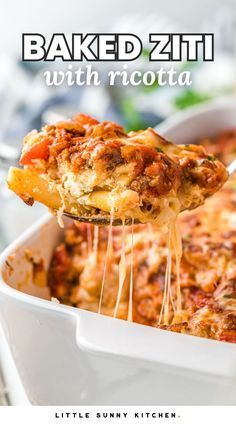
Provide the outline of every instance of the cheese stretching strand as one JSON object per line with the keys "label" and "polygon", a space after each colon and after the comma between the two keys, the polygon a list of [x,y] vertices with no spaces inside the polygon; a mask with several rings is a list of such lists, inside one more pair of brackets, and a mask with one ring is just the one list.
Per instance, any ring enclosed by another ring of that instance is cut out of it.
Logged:
{"label": "cheese stretching strand", "polygon": [[182,308],[181,295],[180,272],[180,263],[182,256],[182,240],[177,220],[171,225],[173,225],[172,230],[172,244],[175,255],[176,268],[177,286],[177,293],[176,308],[178,314],[180,312]]}
{"label": "cheese stretching strand", "polygon": [[[167,325],[169,324],[170,308],[170,304],[171,302],[173,312],[177,314],[181,312],[182,307],[180,283],[180,263],[182,255],[182,242],[176,218],[170,225],[168,229],[167,240],[167,262],[165,276],[164,289],[164,293],[162,305],[158,323],[160,325],[163,319],[163,324]],[[173,252],[175,257],[176,278],[177,282],[176,295],[176,304],[175,306],[172,291],[171,281],[172,267],[172,260]]]}
{"label": "cheese stretching strand", "polygon": [[128,321],[132,322],[133,320],[133,292],[134,282],[133,277],[134,259],[134,222],[132,219],[131,230],[131,256],[130,273],[129,290],[129,294],[128,313],[128,318],[127,316]]}
{"label": "cheese stretching strand", "polygon": [[119,266],[119,283],[117,296],[115,308],[113,317],[116,317],[118,312],[119,305],[121,297],[123,286],[126,276],[126,267],[125,248],[125,225],[123,221],[122,228],[122,236],[121,234],[122,240],[122,245],[121,256]]}
{"label": "cheese stretching strand", "polygon": [[99,302],[98,313],[101,313],[102,304],[103,294],[104,289],[105,285],[107,270],[108,262],[110,254],[111,256],[112,244],[112,226],[113,216],[111,212],[110,220],[109,231],[108,235],[107,248],[106,254],[104,267],[103,274],[101,289]]}

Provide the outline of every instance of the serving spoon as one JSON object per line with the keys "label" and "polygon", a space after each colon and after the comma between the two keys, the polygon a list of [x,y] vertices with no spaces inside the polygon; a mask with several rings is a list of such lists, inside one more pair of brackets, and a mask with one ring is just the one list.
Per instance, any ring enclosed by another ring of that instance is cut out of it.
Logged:
{"label": "serving spoon", "polygon": [[[123,220],[119,218],[114,218],[111,223],[111,218],[110,216],[100,215],[85,217],[87,216],[78,216],[65,211],[63,215],[73,220],[78,221],[83,223],[87,223],[91,224],[105,226],[103,225],[108,225],[112,224],[112,226],[127,225],[135,224],[139,224],[141,222],[137,219],[127,218]],[[227,166],[227,170],[229,177],[236,171],[236,158]],[[192,208],[193,209],[201,205],[197,205]],[[181,212],[185,210],[186,209],[182,209]]]}

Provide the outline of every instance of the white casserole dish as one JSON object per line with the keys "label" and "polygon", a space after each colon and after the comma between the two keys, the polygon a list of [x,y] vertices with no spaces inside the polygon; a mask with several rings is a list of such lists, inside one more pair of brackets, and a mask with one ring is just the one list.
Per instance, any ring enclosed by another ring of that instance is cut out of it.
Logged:
{"label": "white casserole dish", "polygon": [[[71,404],[112,405],[124,404],[133,405],[187,405],[193,404],[218,405],[236,404],[236,345],[161,330],[107,317],[51,302],[47,290],[32,285],[31,266],[25,255],[25,249],[29,249],[37,256],[42,257],[47,267],[53,250],[61,236],[61,231],[55,218],[46,216],[27,231],[4,251],[0,260],[1,275],[0,282],[0,316],[8,346],[17,371],[17,388],[22,403],[45,405],[67,405]],[[162,124],[158,129],[161,134],[178,142],[193,142],[202,136],[211,135],[223,129],[236,126],[236,101],[228,99],[224,101],[196,108],[180,114]],[[10,259],[12,270],[5,264],[11,255],[15,257]],[[4,376],[8,384],[8,372]]]}

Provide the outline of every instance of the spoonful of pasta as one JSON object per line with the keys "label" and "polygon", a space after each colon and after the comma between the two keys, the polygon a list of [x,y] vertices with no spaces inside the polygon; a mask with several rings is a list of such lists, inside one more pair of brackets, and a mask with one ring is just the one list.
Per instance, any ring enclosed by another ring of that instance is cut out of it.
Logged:
{"label": "spoonful of pasta", "polygon": [[150,128],[134,132],[125,133],[122,127],[112,122],[100,122],[86,115],[80,114],[69,120],[46,126],[38,133],[35,129],[25,137],[20,162],[23,168],[10,168],[7,180],[8,186],[29,205],[33,205],[35,200],[45,204],[54,214],[65,215],[74,220],[101,225],[114,225],[151,222],[160,227],[169,223],[182,211],[192,209],[204,203],[205,199],[219,190],[236,168],[236,160],[227,168],[215,157],[208,154],[201,145],[177,145],[166,140]]}

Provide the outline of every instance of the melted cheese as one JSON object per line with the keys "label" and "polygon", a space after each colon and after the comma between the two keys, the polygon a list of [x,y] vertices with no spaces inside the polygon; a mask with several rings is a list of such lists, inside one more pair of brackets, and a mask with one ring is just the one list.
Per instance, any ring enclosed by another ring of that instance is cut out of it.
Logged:
{"label": "melted cheese", "polygon": [[[161,210],[156,218],[151,220],[146,213],[146,220],[150,223],[150,221],[155,222],[156,226],[164,228],[168,226],[167,247],[167,261],[165,277],[163,300],[158,323],[169,324],[170,314],[170,306],[171,304],[174,314],[181,312],[181,302],[180,279],[179,275],[180,271],[180,262],[182,251],[181,239],[176,222],[178,214],[180,211],[180,203],[176,197],[171,197],[161,200],[162,204]],[[104,210],[110,213],[110,223],[108,235],[107,251],[105,261],[100,295],[98,312],[101,313],[102,299],[106,277],[108,260],[112,246],[112,224],[114,217],[114,212],[117,213],[124,219],[125,213],[127,213],[127,207],[136,207],[131,211],[132,221],[132,237],[131,258],[130,281],[128,315],[127,319],[132,322],[132,307],[133,285],[133,226],[135,217],[139,217],[139,221],[143,221],[140,218],[140,210],[137,203],[138,199],[137,193],[131,190],[127,190],[122,193],[102,191],[93,192],[86,196],[85,204]],[[126,276],[125,238],[125,226],[123,221],[122,236],[122,244],[121,255],[119,265],[119,278],[117,296],[113,316],[117,317],[123,287]],[[176,305],[172,294],[171,285],[172,257],[172,252],[174,252],[176,264],[177,280],[177,288]],[[149,225],[149,233],[150,231],[150,224]]]}
{"label": "melted cheese", "polygon": [[126,189],[128,190],[117,192],[119,191],[112,191],[98,190],[79,198],[79,203],[84,207],[99,209],[104,212],[111,213],[112,209],[114,212],[114,217],[122,219],[122,220],[127,217],[140,221],[142,223],[155,223],[155,225],[161,228],[173,221],[181,209],[181,205],[179,199],[173,195],[168,197],[159,199],[157,209],[152,209],[149,211],[143,211],[140,205],[140,201],[138,193],[134,190]]}
{"label": "melted cheese", "polygon": [[[174,315],[181,313],[181,303],[180,276],[180,262],[182,254],[182,242],[177,222],[177,215],[169,212],[172,219],[169,223],[167,237],[167,260],[164,287],[163,300],[158,322],[159,326],[163,320],[163,324],[168,325],[170,320],[170,305],[172,305]],[[123,221],[122,230],[122,236],[121,253],[119,265],[119,275],[117,295],[113,316],[117,317],[122,294],[122,292],[127,272],[127,268],[125,250],[125,225]],[[110,222],[108,234],[107,250],[105,260],[100,296],[99,303],[98,313],[101,313],[102,302],[107,270],[108,260],[112,250],[112,223],[115,216],[111,213],[110,218]],[[128,314],[127,318],[128,322],[133,320],[132,312],[133,308],[132,302],[133,296],[133,243],[134,245],[133,234],[134,218],[132,219],[131,234],[130,272],[129,293]],[[171,286],[172,258],[172,253],[174,253],[175,257],[177,280],[177,287],[176,302],[174,302]],[[93,251],[94,249],[97,253],[98,235],[98,227],[95,227]],[[148,228],[150,235],[151,233],[151,227],[149,223]],[[150,236],[149,245],[151,238]]]}
{"label": "melted cheese", "polygon": [[122,247],[120,260],[119,265],[119,282],[117,296],[116,303],[113,316],[116,317],[117,315],[123,288],[124,283],[126,276],[126,265],[125,246],[125,224],[123,221],[122,228]]}
{"label": "melted cheese", "polygon": [[91,254],[92,250],[92,233],[91,224],[87,224],[87,239],[88,253],[88,257]]}
{"label": "melted cheese", "polygon": [[168,230],[167,241],[167,262],[165,276],[164,290],[163,299],[162,305],[160,313],[158,325],[159,323],[160,325],[163,318],[164,324],[168,324],[169,320],[169,311],[170,293],[171,287],[170,289],[171,279],[172,258],[171,246],[171,242],[170,244],[171,238],[171,228],[170,226]]}
{"label": "melted cheese", "polygon": [[128,321],[133,321],[133,261],[134,263],[133,253],[134,239],[133,234],[134,220],[132,220],[131,231],[131,256],[130,275],[130,281],[129,294],[128,313]]}
{"label": "melted cheese", "polygon": [[96,263],[97,259],[98,250],[99,236],[99,226],[95,226],[94,229],[94,233],[93,248],[93,252],[95,260]]}
{"label": "melted cheese", "polygon": [[178,225],[177,220],[175,220],[175,221],[172,225],[171,240],[172,248],[174,251],[175,255],[176,267],[177,287],[176,311],[178,313],[181,311],[182,307],[181,295],[180,276],[180,263],[182,255],[182,241],[181,236]]}
{"label": "melted cheese", "polygon": [[91,193],[85,196],[80,197],[79,201],[82,205],[87,206],[93,207],[101,210],[110,213],[113,207],[114,212],[120,217],[125,214],[126,210],[132,209],[139,206],[139,198],[138,193],[132,190],[126,190],[120,193],[116,192],[111,192],[102,190],[98,190]]}
{"label": "melted cheese", "polygon": [[[170,223],[168,230],[167,243],[167,261],[165,277],[164,288],[164,292],[162,305],[159,317],[158,325],[160,325],[163,319],[163,324],[167,325],[169,324],[170,308],[170,302],[172,305],[174,315],[180,313],[182,308],[181,294],[180,281],[180,263],[182,255],[182,242],[181,237],[177,223],[177,218],[174,221]],[[176,265],[177,285],[176,306],[173,299],[171,287],[171,281],[172,259],[172,252],[174,252]]]}
{"label": "melted cheese", "polygon": [[106,279],[106,275],[109,257],[111,253],[112,249],[112,231],[113,217],[113,213],[111,213],[110,216],[110,222],[108,236],[107,249],[106,254],[104,267],[102,281],[100,296],[98,310],[99,315],[101,313],[102,301],[105,283]]}

